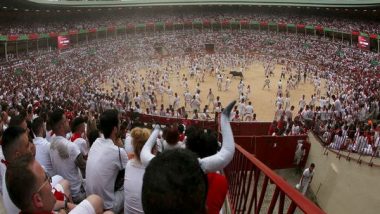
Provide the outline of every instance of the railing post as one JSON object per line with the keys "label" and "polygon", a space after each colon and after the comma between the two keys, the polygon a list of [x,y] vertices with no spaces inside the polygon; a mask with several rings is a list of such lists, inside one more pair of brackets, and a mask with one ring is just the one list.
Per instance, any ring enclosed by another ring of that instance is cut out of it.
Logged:
{"label": "railing post", "polygon": [[258,202],[257,209],[255,211],[256,214],[259,214],[262,206],[263,202],[267,187],[269,179],[269,177],[265,175],[264,181],[262,187],[259,200]]}
{"label": "railing post", "polygon": [[272,199],[270,205],[268,209],[268,213],[273,213],[274,208],[276,204],[279,194],[279,187],[276,187],[275,191],[272,197]]}

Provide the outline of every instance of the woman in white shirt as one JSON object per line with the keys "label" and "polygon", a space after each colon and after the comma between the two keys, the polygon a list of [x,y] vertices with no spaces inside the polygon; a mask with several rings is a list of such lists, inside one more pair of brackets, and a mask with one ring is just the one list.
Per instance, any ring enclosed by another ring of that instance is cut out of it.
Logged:
{"label": "woman in white shirt", "polygon": [[124,186],[124,197],[125,195],[124,204],[124,214],[130,213],[137,214],[144,213],[142,206],[141,197],[143,178],[145,171],[145,167],[141,164],[140,157],[140,153],[145,143],[150,135],[150,130],[146,128],[141,128],[137,127],[131,130],[131,135],[134,154],[133,158],[128,162],[125,169]]}

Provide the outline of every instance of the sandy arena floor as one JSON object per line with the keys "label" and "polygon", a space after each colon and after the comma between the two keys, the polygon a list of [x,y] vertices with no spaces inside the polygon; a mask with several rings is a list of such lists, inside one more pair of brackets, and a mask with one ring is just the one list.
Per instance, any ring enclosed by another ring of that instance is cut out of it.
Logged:
{"label": "sandy arena floor", "polygon": [[[281,69],[282,65],[276,65],[274,77],[270,77],[271,82],[270,85],[270,89],[262,89],[264,84],[265,77],[264,72],[263,63],[255,61],[248,68],[244,73],[244,79],[245,89],[247,85],[251,85],[251,93],[249,97],[249,101],[252,101],[255,113],[257,114],[257,121],[273,121],[275,110],[276,110],[275,103],[277,88],[277,84],[280,78]],[[218,91],[216,77],[207,75],[206,73],[204,82],[200,83],[201,94],[201,110],[208,103],[207,96],[209,89],[211,88],[215,96],[220,96],[222,104],[222,106],[226,106],[230,101],[239,99],[237,87],[241,78],[235,77],[230,79],[232,80],[229,91]],[[296,90],[290,90],[291,105],[295,105],[295,111],[298,110],[298,103],[302,96],[305,94],[307,103],[311,100],[311,95],[314,94],[314,87],[308,79],[304,84],[303,79]],[[181,106],[184,106],[184,97],[185,89],[177,79],[175,74],[171,74],[170,79],[170,85],[174,92],[177,92],[181,100]],[[192,79],[188,78],[189,88],[191,94],[195,94],[196,85],[195,78]],[[181,68],[180,77],[184,74],[188,76],[187,68]],[[164,102],[165,108],[168,107],[168,97],[165,93],[164,98]],[[286,82],[288,75],[285,80],[282,80],[283,92],[285,92]],[[324,88],[325,82],[322,80],[321,95],[325,92]],[[110,89],[112,85],[108,84],[103,87],[106,89]],[[149,75],[146,70],[141,70],[143,75]],[[161,105],[160,96],[157,96],[158,101],[158,105]],[[228,69],[228,71],[233,70],[237,70],[235,69]],[[125,86],[120,82],[123,88]],[[209,109],[212,110],[212,104]],[[294,116],[297,112],[293,112]],[[224,81],[223,83],[223,90],[224,88]]]}

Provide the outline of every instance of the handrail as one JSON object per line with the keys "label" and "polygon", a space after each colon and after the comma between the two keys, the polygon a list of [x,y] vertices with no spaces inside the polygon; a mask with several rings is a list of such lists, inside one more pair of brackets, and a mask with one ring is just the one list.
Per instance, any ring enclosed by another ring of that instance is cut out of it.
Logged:
{"label": "handrail", "polygon": [[[305,213],[321,214],[325,212],[304,196],[268,167],[240,146],[236,144],[236,150],[234,158],[231,162],[225,169],[225,173],[228,179],[230,187],[229,188],[229,202],[231,203],[232,213],[251,213],[252,205],[255,213],[259,213],[261,208],[268,184],[268,180],[277,187],[272,196],[271,203],[268,209],[268,213],[272,213],[277,202],[279,194],[280,195],[279,208],[280,211],[284,210],[284,197],[286,196],[292,201],[288,208],[287,213],[293,213],[297,207]],[[258,183],[260,174],[261,172],[265,176],[261,193],[258,196]],[[254,185],[253,192],[251,192],[252,171],[254,174]],[[248,185],[247,183],[241,181],[249,177]],[[248,194],[252,194],[249,201]],[[243,188],[239,187],[243,184]],[[249,206],[248,210],[245,209]],[[251,173],[249,175],[249,169]],[[239,209],[242,207],[243,205],[243,209]]]}

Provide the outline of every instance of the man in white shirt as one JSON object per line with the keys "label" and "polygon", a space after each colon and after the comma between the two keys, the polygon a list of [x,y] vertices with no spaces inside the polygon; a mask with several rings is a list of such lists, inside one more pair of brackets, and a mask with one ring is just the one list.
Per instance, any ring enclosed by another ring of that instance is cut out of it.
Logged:
{"label": "man in white shirt", "polygon": [[98,138],[91,147],[88,157],[86,171],[86,186],[87,194],[96,194],[100,196],[104,199],[104,208],[107,210],[111,210],[118,214],[122,210],[124,203],[124,194],[122,189],[117,189],[115,192],[115,182],[119,171],[124,169],[128,160],[127,154],[125,150],[115,145],[120,139],[118,138],[119,126],[119,121],[118,112],[115,110],[107,110],[100,116],[100,128],[105,138]]}
{"label": "man in white shirt", "polygon": [[315,164],[313,163],[312,163],[309,168],[305,169],[301,177],[299,184],[300,185],[299,188],[301,191],[303,195],[305,195],[309,186],[312,181],[314,173]]}
{"label": "man in white shirt", "polygon": [[50,123],[54,132],[56,136],[51,139],[50,151],[50,155],[54,171],[70,182],[72,196],[74,203],[79,203],[84,199],[86,195],[84,189],[82,178],[80,175],[79,170],[85,171],[86,161],[81,153],[79,147],[65,138],[66,134],[70,131],[69,123],[65,115],[63,110],[59,109],[53,112],[50,116]]}
{"label": "man in white shirt", "polygon": [[8,193],[8,189],[6,186],[6,181],[5,177],[7,169],[7,165],[23,155],[28,154],[34,155],[33,152],[33,145],[29,142],[28,137],[28,133],[24,128],[18,127],[10,127],[5,130],[2,137],[2,148],[4,155],[4,159],[1,160],[1,165],[3,194],[2,196],[4,207],[8,213],[19,213],[20,210],[17,208],[11,200]]}
{"label": "man in white shirt", "polygon": [[42,118],[38,117],[39,118],[34,119],[32,123],[32,130],[35,137],[33,140],[33,142],[36,148],[36,154],[35,158],[45,169],[45,170],[51,177],[55,175],[50,156],[50,144],[44,137],[46,136],[46,132],[44,128],[44,123]]}
{"label": "man in white shirt", "polygon": [[89,214],[102,213],[103,209],[103,200],[98,196],[94,195],[90,196],[77,205],[66,203],[62,206],[57,208],[57,201],[52,192],[52,187],[49,182],[50,178],[39,163],[34,158],[32,154],[25,154],[10,163],[6,175],[6,185],[9,190],[9,194],[11,201],[16,205],[19,210],[18,212],[7,212],[10,213],[54,213],[51,211],[56,210],[60,213],[83,214]]}
{"label": "man in white shirt", "polygon": [[84,139],[84,136],[86,136],[86,125],[85,121],[82,117],[78,117],[74,119],[71,124],[71,130],[73,134],[70,140],[76,145],[77,145],[84,157],[87,157],[88,153],[88,144],[86,139]]}
{"label": "man in white shirt", "polygon": [[253,119],[254,108],[253,107],[251,101],[249,101],[247,106],[245,106],[245,114],[244,118],[245,117],[244,121],[252,121]]}

